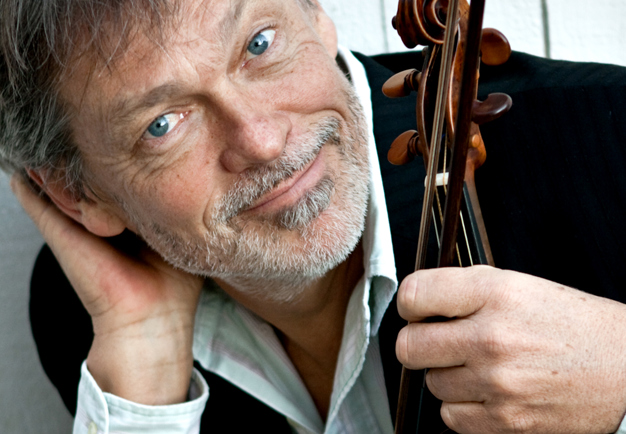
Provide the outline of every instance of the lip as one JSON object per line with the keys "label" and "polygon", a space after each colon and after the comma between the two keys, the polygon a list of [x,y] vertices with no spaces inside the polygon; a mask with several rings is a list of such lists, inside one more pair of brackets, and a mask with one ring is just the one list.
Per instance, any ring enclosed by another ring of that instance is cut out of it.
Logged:
{"label": "lip", "polygon": [[264,196],[255,204],[246,210],[257,212],[268,212],[277,210],[296,203],[309,189],[313,187],[322,179],[325,169],[324,159],[325,147],[323,147],[314,159],[299,171],[276,188]]}

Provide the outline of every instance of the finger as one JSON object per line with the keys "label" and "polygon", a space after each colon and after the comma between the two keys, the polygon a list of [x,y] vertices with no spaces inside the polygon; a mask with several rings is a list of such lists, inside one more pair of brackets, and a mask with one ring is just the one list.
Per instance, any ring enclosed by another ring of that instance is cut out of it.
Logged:
{"label": "finger", "polygon": [[482,384],[480,378],[470,369],[464,366],[457,366],[459,367],[430,369],[426,376],[426,384],[433,395],[442,401],[451,403],[468,402],[483,402],[485,399],[485,394],[481,388]]}
{"label": "finger", "polygon": [[44,238],[53,250],[57,249],[70,251],[85,243],[76,243],[76,237],[78,236],[82,239],[86,231],[63,213],[53,204],[34,192],[21,175],[14,174],[11,180],[11,187],[19,202],[38,228]]}
{"label": "finger", "polygon": [[117,257],[119,253],[104,240],[92,234],[64,214],[53,204],[36,194],[21,175],[14,174],[11,180],[11,187],[19,202],[38,228],[46,242],[50,247],[73,286],[83,299],[83,290],[96,287],[94,280],[100,270],[101,264],[106,263],[108,259]]}
{"label": "finger", "polygon": [[484,404],[477,402],[463,402],[457,403],[443,402],[441,409],[441,416],[444,423],[451,429],[456,432],[466,434],[484,434],[495,433],[498,431],[493,431]]}
{"label": "finger", "polygon": [[430,270],[421,270],[406,277],[401,284],[397,295],[399,315],[408,321],[420,321],[426,318],[435,316],[456,317],[462,317],[470,315],[481,309],[487,301],[493,285],[498,281],[498,277],[502,271],[488,266],[476,266],[464,268],[446,268]]}
{"label": "finger", "polygon": [[10,183],[11,189],[23,208],[45,238],[47,234],[47,226],[46,222],[50,215],[58,212],[51,202],[36,193],[26,179],[20,174],[16,172],[12,175]]}
{"label": "finger", "polygon": [[472,338],[474,331],[474,322],[464,319],[457,319],[445,322],[431,323],[410,323],[399,332],[396,347],[396,354],[399,361],[409,369],[442,368],[464,365],[472,349]]}
{"label": "finger", "polygon": [[[441,415],[445,424],[454,431],[465,434],[489,434],[514,433],[526,433],[549,432],[541,428],[542,418],[534,414],[520,410],[513,405],[492,405],[475,402],[452,403],[444,402],[441,409]],[[571,432],[566,429],[558,432]]]}

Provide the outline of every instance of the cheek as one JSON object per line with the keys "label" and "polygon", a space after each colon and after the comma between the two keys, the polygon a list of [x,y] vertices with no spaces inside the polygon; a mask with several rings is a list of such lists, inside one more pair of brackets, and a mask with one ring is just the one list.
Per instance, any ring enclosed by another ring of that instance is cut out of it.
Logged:
{"label": "cheek", "polygon": [[137,217],[144,223],[156,223],[160,226],[179,232],[189,232],[200,229],[204,224],[205,215],[211,212],[217,198],[220,194],[220,186],[226,182],[220,182],[219,176],[221,172],[215,163],[214,156],[209,156],[199,148],[200,152],[191,152],[173,165],[162,171],[156,176],[146,178],[141,181],[133,182],[127,189],[133,209],[138,210]]}
{"label": "cheek", "polygon": [[340,72],[335,65],[335,61],[318,47],[314,47],[308,50],[304,50],[292,61],[293,69],[276,81],[268,95],[278,96],[283,100],[277,101],[276,106],[289,107],[290,110],[309,114],[328,109],[341,109],[345,104],[344,94],[341,89],[345,86]]}

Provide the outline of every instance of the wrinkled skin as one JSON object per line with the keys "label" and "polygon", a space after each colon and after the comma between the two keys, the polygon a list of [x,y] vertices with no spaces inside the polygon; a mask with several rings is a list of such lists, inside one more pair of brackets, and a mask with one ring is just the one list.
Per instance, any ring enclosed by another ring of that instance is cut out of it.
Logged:
{"label": "wrinkled skin", "polygon": [[[605,433],[616,432],[626,407],[626,359],[626,345],[619,337],[626,326],[626,313],[623,305],[528,275],[481,266],[466,269],[447,269],[420,271],[406,278],[399,289],[398,306],[401,315],[412,323],[401,331],[397,343],[397,354],[401,362],[412,369],[434,368],[427,373],[427,384],[432,393],[444,402],[441,412],[445,424],[459,433]],[[428,323],[423,320],[433,316],[443,316],[455,319],[440,323]]]}

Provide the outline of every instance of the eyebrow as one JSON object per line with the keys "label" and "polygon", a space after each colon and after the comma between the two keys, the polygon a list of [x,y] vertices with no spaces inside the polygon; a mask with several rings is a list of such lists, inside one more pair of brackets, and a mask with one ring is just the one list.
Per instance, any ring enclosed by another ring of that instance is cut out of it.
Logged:
{"label": "eyebrow", "polygon": [[118,123],[123,124],[129,122],[135,113],[151,108],[165,100],[170,99],[177,95],[181,94],[186,86],[177,81],[170,81],[150,89],[147,93],[143,94],[137,99],[136,96],[124,97],[113,101],[109,112],[111,113],[110,121],[116,124]]}
{"label": "eyebrow", "polygon": [[[125,135],[121,130],[133,121],[136,114],[153,107],[167,100],[182,95],[189,90],[189,87],[179,81],[168,81],[153,88],[141,95],[131,95],[122,97],[114,98],[108,110],[108,122],[111,126],[111,134],[114,138]],[[228,12],[217,24],[217,36],[223,48],[230,42],[229,38],[232,34],[233,30],[240,21],[243,14],[250,4],[258,3],[252,0],[237,0],[232,2]],[[203,13],[210,13],[207,9]]]}
{"label": "eyebrow", "polygon": [[104,115],[106,124],[109,126],[108,131],[109,138],[113,143],[117,143],[121,145],[126,144],[124,138],[128,136],[127,127],[131,126],[136,119],[136,115],[159,104],[182,94],[189,89],[185,84],[178,81],[169,81],[153,88],[144,94],[140,95],[130,95],[127,97],[114,98],[110,105],[106,110]]}

